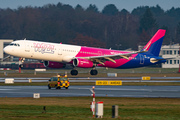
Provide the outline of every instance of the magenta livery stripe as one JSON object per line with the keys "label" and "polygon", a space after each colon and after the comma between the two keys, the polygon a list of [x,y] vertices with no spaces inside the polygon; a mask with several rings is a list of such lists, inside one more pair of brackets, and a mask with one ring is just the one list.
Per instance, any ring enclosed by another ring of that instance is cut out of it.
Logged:
{"label": "magenta livery stripe", "polygon": [[81,47],[80,52],[74,57],[84,57],[99,56],[109,55],[122,54],[129,53],[131,52],[123,51],[112,50],[104,49],[97,48],[87,47]]}
{"label": "magenta livery stripe", "polygon": [[134,55],[130,55],[132,56],[128,58],[130,59],[127,59],[123,58],[115,60],[116,63],[110,62],[112,61],[106,61],[104,64],[106,65],[98,64],[98,66],[103,67],[105,67],[116,68],[125,64],[130,61],[138,55],[139,54],[132,54]]}
{"label": "magenta livery stripe", "polygon": [[[123,51],[112,50],[104,49],[97,48],[87,47],[81,47],[80,52],[75,56],[78,57],[84,57],[99,56],[109,55],[122,54],[129,53],[131,52]],[[100,64],[96,65],[102,67],[107,67],[116,68],[128,62],[133,59],[133,58],[137,56],[137,54],[132,54],[134,55],[130,55],[132,56],[128,58],[130,59],[123,59],[119,60],[121,59],[116,59],[115,62],[117,63],[114,63],[110,61],[108,61],[104,62],[105,65]]]}

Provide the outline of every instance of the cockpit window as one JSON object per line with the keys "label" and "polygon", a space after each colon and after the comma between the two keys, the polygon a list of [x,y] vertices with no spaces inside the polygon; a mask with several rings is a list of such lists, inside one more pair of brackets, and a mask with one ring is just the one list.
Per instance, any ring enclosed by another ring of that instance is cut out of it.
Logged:
{"label": "cockpit window", "polygon": [[13,46],[15,44],[12,43],[10,44],[9,45],[9,46]]}
{"label": "cockpit window", "polygon": [[9,46],[19,46],[17,47],[21,46],[17,43],[10,43]]}

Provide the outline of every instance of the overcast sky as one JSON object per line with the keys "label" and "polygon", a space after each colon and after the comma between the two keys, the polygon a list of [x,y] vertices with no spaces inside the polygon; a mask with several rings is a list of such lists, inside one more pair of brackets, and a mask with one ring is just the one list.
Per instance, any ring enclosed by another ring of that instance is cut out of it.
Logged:
{"label": "overcast sky", "polygon": [[31,7],[38,6],[43,6],[43,5],[51,3],[52,4],[56,4],[59,2],[63,3],[64,4],[68,4],[74,7],[78,4],[80,4],[83,8],[87,8],[89,5],[90,4],[95,4],[101,12],[105,5],[110,4],[115,4],[116,7],[120,10],[124,9],[124,8],[130,12],[135,8],[139,6],[155,6],[158,4],[161,8],[165,10],[165,11],[170,9],[173,7],[177,8],[180,7],[180,0],[0,0],[0,8],[5,9],[3,8],[8,8],[15,9],[20,6],[24,7],[27,6],[33,6]]}

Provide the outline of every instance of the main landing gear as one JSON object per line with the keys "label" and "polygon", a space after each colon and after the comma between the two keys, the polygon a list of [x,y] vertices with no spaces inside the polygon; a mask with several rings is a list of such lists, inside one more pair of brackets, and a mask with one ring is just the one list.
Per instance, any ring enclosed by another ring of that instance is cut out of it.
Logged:
{"label": "main landing gear", "polygon": [[[92,69],[90,72],[91,75],[97,75],[98,73],[99,72],[95,69]],[[72,70],[71,71],[71,75],[77,75],[78,73],[79,72],[75,69],[74,69]]]}
{"label": "main landing gear", "polygon": [[97,75],[98,73],[99,72],[95,69],[92,69],[90,72],[91,75]]}
{"label": "main landing gear", "polygon": [[74,69],[72,70],[71,71],[71,75],[77,75],[78,73],[78,71]]}

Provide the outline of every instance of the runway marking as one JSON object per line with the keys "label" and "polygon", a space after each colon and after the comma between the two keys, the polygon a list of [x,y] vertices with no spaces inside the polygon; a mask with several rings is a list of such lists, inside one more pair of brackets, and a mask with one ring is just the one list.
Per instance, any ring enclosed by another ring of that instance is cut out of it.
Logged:
{"label": "runway marking", "polygon": [[[174,92],[179,92],[180,90],[171,90],[167,89],[163,90],[159,89],[137,89],[139,88],[135,89],[131,89],[121,88],[95,88],[95,90],[112,90],[123,91],[121,90],[130,91],[150,91],[150,92],[154,91],[158,91],[167,92],[167,91]],[[89,88],[83,88],[73,87],[74,89],[91,89]],[[71,87],[71,88],[72,88],[72,87]]]}
{"label": "runway marking", "polygon": [[5,90],[3,91],[8,90],[19,90],[17,89],[0,89],[1,90]]}

